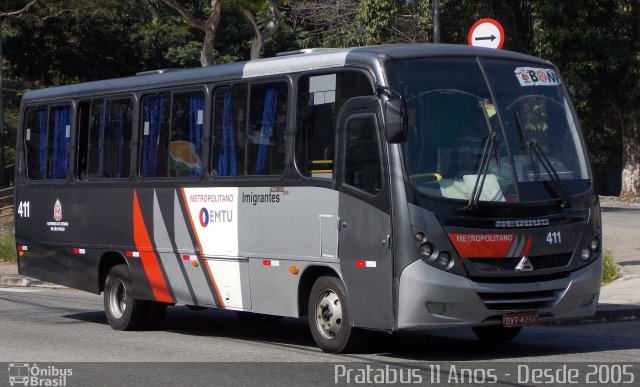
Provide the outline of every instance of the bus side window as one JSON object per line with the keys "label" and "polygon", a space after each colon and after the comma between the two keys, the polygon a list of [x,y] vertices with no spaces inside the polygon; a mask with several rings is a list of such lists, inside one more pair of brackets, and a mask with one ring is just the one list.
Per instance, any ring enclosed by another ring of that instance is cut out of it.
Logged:
{"label": "bus side window", "polygon": [[285,151],[285,141],[287,101],[287,83],[275,83],[250,85],[249,121],[247,137],[248,167],[247,175],[279,175],[284,171]]}
{"label": "bus side window", "polygon": [[204,92],[199,92],[177,93],[173,94],[171,131],[169,147],[169,176],[175,177],[186,176],[200,176],[202,173],[202,166],[201,162],[202,154],[203,123],[204,117]]}
{"label": "bus side window", "polygon": [[168,170],[167,166],[168,158],[168,145],[170,125],[170,102],[171,98],[169,93],[165,93],[143,97],[142,102],[142,113],[140,163],[139,165],[141,177],[166,177]]}
{"label": "bus side window", "polygon": [[357,117],[350,120],[347,125],[346,132],[344,178],[344,183],[353,186],[371,194],[377,194],[380,189],[382,180],[382,171],[379,138],[374,115],[363,117]]}
{"label": "bus side window", "polygon": [[91,101],[91,108],[86,107],[84,103],[80,103],[79,124],[79,179],[92,178],[129,178],[131,153],[132,111],[132,100],[128,99],[106,100],[100,99]]}
{"label": "bus side window", "polygon": [[334,171],[335,141],[336,137],[335,130],[337,116],[343,104],[351,97],[373,95],[374,91],[370,80],[363,72],[355,71],[344,71],[330,74],[307,75],[300,78],[298,83],[296,145],[296,164],[302,175],[309,177],[330,179],[334,178]]}
{"label": "bus side window", "polygon": [[215,91],[214,102],[213,146],[211,166],[214,176],[279,175],[284,171],[286,118],[288,87],[283,81],[274,83],[264,83],[220,88]]}
{"label": "bus side window", "polygon": [[24,136],[26,164],[27,175],[30,180],[44,180],[46,172],[47,136],[47,121],[48,111],[47,107],[42,107],[38,108],[29,108],[26,113],[24,132]]}
{"label": "bus side window", "polygon": [[212,157],[211,165],[213,176],[240,176],[245,175],[245,154],[246,112],[248,93],[248,88],[245,84],[231,87],[216,89],[214,96],[214,113]]}
{"label": "bus side window", "polygon": [[46,179],[66,179],[68,176],[68,167],[69,161],[71,140],[70,136],[71,122],[71,106],[57,106],[49,109],[48,141],[47,150],[47,170]]}

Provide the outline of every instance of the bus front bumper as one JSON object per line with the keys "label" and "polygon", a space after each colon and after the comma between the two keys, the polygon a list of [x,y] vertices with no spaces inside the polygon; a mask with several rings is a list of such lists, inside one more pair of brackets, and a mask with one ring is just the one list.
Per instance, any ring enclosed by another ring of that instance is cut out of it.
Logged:
{"label": "bus front bumper", "polygon": [[595,314],[599,294],[602,269],[601,255],[595,260],[583,268],[571,273],[565,278],[546,281],[518,283],[481,283],[431,267],[419,260],[406,267],[401,274],[399,292],[397,329],[401,330],[424,329],[469,326],[496,325],[502,324],[502,315],[507,312],[538,311],[540,323],[565,320],[575,320],[591,317]]}

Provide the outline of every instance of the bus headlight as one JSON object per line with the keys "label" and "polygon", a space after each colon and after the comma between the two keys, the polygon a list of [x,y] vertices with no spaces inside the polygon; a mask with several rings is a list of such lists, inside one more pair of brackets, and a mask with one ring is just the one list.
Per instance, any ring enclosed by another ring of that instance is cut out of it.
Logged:
{"label": "bus headlight", "polygon": [[600,244],[598,237],[594,237],[592,241],[590,246],[593,253],[597,252],[599,250]]}
{"label": "bus headlight", "polygon": [[589,246],[586,246],[582,249],[580,258],[584,261],[588,261],[591,257],[591,250]]}
{"label": "bus headlight", "polygon": [[448,268],[450,265],[452,261],[451,255],[449,253],[445,252],[441,252],[437,257],[435,261],[437,265],[443,268]]}
{"label": "bus headlight", "polygon": [[425,243],[420,246],[420,253],[423,259],[429,259],[433,253],[433,247],[432,245],[428,243]]}

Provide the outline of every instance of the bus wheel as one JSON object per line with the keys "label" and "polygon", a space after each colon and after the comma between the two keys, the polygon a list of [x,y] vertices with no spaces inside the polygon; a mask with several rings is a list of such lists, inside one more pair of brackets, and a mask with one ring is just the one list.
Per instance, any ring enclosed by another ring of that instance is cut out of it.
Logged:
{"label": "bus wheel", "polygon": [[106,318],[110,325],[115,330],[130,330],[141,329],[145,325],[145,321],[148,317],[150,302],[148,301],[132,299],[132,288],[129,271],[127,265],[121,264],[113,267],[108,273],[104,289],[104,305]]}
{"label": "bus wheel", "polygon": [[317,279],[310,292],[308,315],[311,332],[315,342],[324,352],[339,353],[344,351],[353,344],[355,333],[355,328],[351,326],[347,297],[343,284],[338,278],[329,276],[324,276]]}
{"label": "bus wheel", "polygon": [[496,343],[502,343],[510,341],[514,339],[518,335],[522,328],[521,326],[517,327],[506,327],[498,325],[494,326],[487,326],[473,327],[472,329],[476,336],[483,341],[491,342]]}

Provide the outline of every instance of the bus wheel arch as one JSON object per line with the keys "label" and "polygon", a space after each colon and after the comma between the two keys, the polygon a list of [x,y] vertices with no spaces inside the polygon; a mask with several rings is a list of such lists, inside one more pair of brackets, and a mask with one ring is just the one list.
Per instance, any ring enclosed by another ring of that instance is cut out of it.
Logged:
{"label": "bus wheel arch", "polygon": [[319,278],[323,276],[333,276],[337,278],[340,278],[336,271],[332,268],[328,266],[315,265],[307,267],[302,273],[298,286],[298,312],[301,317],[308,314],[308,302],[312,287]]}
{"label": "bus wheel arch", "polygon": [[98,282],[99,292],[103,292],[105,287],[106,282],[108,273],[113,267],[118,265],[123,264],[128,266],[128,262],[123,255],[117,252],[110,251],[106,253],[101,257],[98,268]]}

